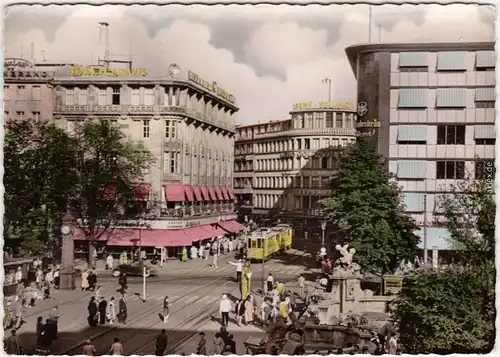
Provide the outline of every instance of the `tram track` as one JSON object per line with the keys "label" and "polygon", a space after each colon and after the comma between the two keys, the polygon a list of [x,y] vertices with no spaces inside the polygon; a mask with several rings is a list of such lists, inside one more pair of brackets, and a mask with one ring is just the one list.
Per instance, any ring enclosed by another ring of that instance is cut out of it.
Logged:
{"label": "tram track", "polygon": [[[91,337],[92,342],[96,347],[102,345],[109,346],[111,343],[110,334],[120,328],[120,331],[126,331],[126,326],[131,326],[131,331],[121,338],[122,341],[128,341],[129,343],[132,337],[137,335],[137,330],[147,330],[159,324],[164,324],[159,319],[159,318],[152,323],[146,324],[146,326],[132,327],[133,325],[150,319],[152,315],[156,315],[163,310],[163,301],[146,310],[141,311],[127,320],[127,325],[119,325],[113,326]],[[224,276],[225,277],[218,277],[192,290],[170,302],[172,307],[169,309],[171,310],[169,319],[171,320],[180,313],[190,308],[190,304],[181,306],[180,308],[176,308],[176,303],[181,302],[188,297],[216,283],[220,281],[227,280],[224,284],[216,288],[216,290],[221,290],[229,284],[234,283]],[[81,348],[85,341],[82,341],[77,344],[65,350],[59,354],[66,355],[81,355]],[[219,296],[209,303],[210,305],[221,298]],[[185,320],[177,325],[178,326],[185,324]],[[172,326],[167,324],[166,323],[165,328],[169,328]],[[141,332],[140,336],[142,339],[143,335]],[[205,305],[201,310],[206,309]],[[196,311],[195,315],[199,312],[200,311]]]}

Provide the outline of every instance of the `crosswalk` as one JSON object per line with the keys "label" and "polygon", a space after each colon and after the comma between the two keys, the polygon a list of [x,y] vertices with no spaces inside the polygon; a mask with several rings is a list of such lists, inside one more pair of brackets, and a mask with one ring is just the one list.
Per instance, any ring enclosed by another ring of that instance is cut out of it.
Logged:
{"label": "crosswalk", "polygon": [[[169,272],[169,274],[174,275],[183,275],[189,273],[194,273],[204,275],[212,275],[216,274],[219,275],[223,273],[228,274],[226,275],[236,274],[235,266],[230,265],[228,266],[219,266],[218,268],[210,267],[196,267],[176,269]],[[305,272],[308,270],[304,267],[298,266],[274,265],[265,265],[264,269],[266,273],[278,274],[287,275],[297,275]],[[262,264],[252,264],[252,272],[262,272]]]}

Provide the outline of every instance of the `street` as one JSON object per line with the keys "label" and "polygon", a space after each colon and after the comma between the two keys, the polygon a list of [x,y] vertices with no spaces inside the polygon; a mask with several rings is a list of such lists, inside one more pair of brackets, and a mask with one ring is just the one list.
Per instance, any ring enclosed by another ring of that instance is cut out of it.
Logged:
{"label": "street", "polygon": [[[49,310],[54,306],[58,306],[60,315],[59,322],[59,338],[54,341],[52,354],[78,355],[82,354],[82,346],[85,340],[91,339],[99,354],[106,354],[115,336],[121,339],[125,355],[149,355],[154,353],[154,341],[160,330],[166,328],[169,340],[169,354],[185,351],[185,344],[191,344],[193,336],[202,330],[209,332],[217,330],[219,324],[210,321],[211,315],[218,311],[219,302],[222,294],[227,294],[233,301],[240,297],[239,285],[235,281],[235,267],[227,263],[232,257],[225,257],[219,264],[219,268],[203,267],[197,266],[202,262],[185,263],[183,269],[174,269],[162,271],[157,277],[148,278],[146,289],[146,300],[142,301],[142,278],[130,278],[126,298],[128,309],[127,325],[109,325],[90,327],[87,323],[87,306],[91,296],[96,296],[91,292],[84,292],[78,289],[74,291],[54,291],[54,299],[37,302],[37,306],[28,310],[24,316],[25,323],[18,332],[24,348],[28,352],[32,352],[36,342],[36,318],[40,316],[47,319]],[[266,274],[271,271],[277,280],[287,282],[296,280],[297,273],[305,270],[302,266],[286,265],[277,259],[265,262]],[[100,295],[109,300],[112,295],[117,302],[119,298],[117,279],[112,277],[110,272],[99,272]],[[164,296],[168,296],[171,304],[169,321],[165,325],[157,315],[162,312]],[[255,264],[253,268],[252,288],[257,289],[262,286],[261,264]],[[243,327],[235,331],[235,339],[244,331]],[[259,330],[254,328],[251,333],[262,334]],[[236,341],[240,349],[243,341]]]}

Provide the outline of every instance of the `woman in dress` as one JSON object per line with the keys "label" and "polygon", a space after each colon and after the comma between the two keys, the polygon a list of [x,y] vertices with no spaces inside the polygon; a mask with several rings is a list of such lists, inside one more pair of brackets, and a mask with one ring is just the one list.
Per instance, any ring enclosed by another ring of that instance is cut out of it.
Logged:
{"label": "woman in dress", "polygon": [[249,324],[253,324],[254,318],[254,305],[252,300],[250,296],[248,296],[244,304],[245,309],[244,313],[245,317],[245,325]]}
{"label": "woman in dress", "polygon": [[88,276],[89,274],[87,270],[85,270],[82,274],[81,280],[82,278],[81,285],[81,290],[83,291],[87,291],[89,288]]}
{"label": "woman in dress", "polygon": [[115,301],[114,297],[111,297],[107,307],[107,319],[110,324],[114,324],[116,318],[116,314]]}

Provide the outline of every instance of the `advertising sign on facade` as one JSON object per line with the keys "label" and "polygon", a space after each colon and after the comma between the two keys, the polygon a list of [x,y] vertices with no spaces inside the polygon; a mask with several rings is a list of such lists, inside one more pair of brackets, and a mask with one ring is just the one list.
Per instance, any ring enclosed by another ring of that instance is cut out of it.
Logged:
{"label": "advertising sign on facade", "polygon": [[144,68],[137,68],[133,69],[125,68],[106,68],[103,66],[70,66],[68,69],[68,75],[73,77],[88,76],[115,77],[142,77],[147,76],[148,70]]}
{"label": "advertising sign on facade", "polygon": [[227,92],[218,86],[216,82],[209,82],[203,79],[195,73],[189,70],[188,75],[188,80],[207,90],[224,99],[231,103],[235,103],[235,96]]}
{"label": "advertising sign on facade", "polygon": [[6,58],[4,61],[4,78],[7,79],[26,80],[40,78],[40,79],[49,77],[48,73],[44,71],[38,71],[31,62],[24,59],[18,58]]}
{"label": "advertising sign on facade", "polygon": [[320,109],[334,109],[348,111],[354,111],[354,106],[352,103],[346,102],[337,101],[337,102],[330,101],[327,101],[323,102],[319,102],[317,106],[313,106],[313,102],[307,102],[295,103],[293,106],[293,110],[299,110]]}

